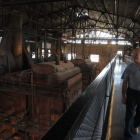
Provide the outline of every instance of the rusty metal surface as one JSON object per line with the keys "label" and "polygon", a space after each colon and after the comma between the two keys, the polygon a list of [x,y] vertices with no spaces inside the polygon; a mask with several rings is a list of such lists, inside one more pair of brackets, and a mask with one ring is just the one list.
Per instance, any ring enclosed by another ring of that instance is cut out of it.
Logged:
{"label": "rusty metal surface", "polygon": [[68,89],[72,89],[70,88],[74,85],[72,84],[75,84],[77,81],[82,80],[82,73],[80,73],[75,76],[67,80],[67,85]]}
{"label": "rusty metal surface", "polygon": [[[24,117],[28,119],[24,119],[23,115],[24,116],[26,111],[26,103],[27,105],[26,95],[22,95],[17,92],[18,93],[12,92],[12,93],[5,91],[0,91],[1,97],[4,97],[0,99],[0,108],[4,108],[4,110],[11,110],[10,113],[2,113],[6,115],[5,116],[4,118],[9,118],[7,123],[7,119],[0,118],[0,123],[1,125],[2,123],[4,130],[6,125],[8,131],[10,127],[14,129],[18,129],[27,132],[29,132],[30,136],[35,138],[35,140],[38,140],[40,136],[38,135],[42,135],[45,132],[49,130],[49,129],[59,118],[68,107],[78,98],[81,93],[81,89],[82,81],[80,78],[81,74],[75,79],[80,79],[80,81],[74,81],[72,87],[71,85],[71,90],[63,92],[62,94],[58,94],[59,91],[62,91],[60,90],[56,90],[58,91],[54,93],[48,92],[48,95],[53,95],[51,96],[60,98],[58,97],[64,98],[64,102],[63,100],[58,100],[51,98],[42,98],[38,96],[34,96],[31,94],[28,99],[28,104],[32,103],[33,109],[33,110],[30,107],[29,111],[29,115],[33,116],[32,117],[32,119],[29,119],[27,115]],[[16,124],[16,120],[21,123]],[[39,118],[39,122],[35,122],[38,120]],[[32,100],[32,96],[33,98],[33,103]],[[72,80],[72,79],[73,78],[69,79]],[[32,112],[32,110],[33,111],[33,115]],[[34,125],[34,127],[31,126]],[[77,84],[75,83],[78,82]],[[11,113],[13,112],[14,114]]]}
{"label": "rusty metal surface", "polygon": [[89,62],[87,63],[83,63],[81,67],[83,69],[88,69],[92,68],[95,64],[93,62]]}
{"label": "rusty metal surface", "polygon": [[33,73],[36,74],[44,74],[48,75],[52,73],[58,72],[68,69],[75,67],[74,66],[72,62],[68,61],[68,63],[64,63],[63,61],[60,61],[60,65],[56,65],[55,62],[55,61],[51,62],[47,62],[35,64],[33,66]]}
{"label": "rusty metal surface", "polygon": [[80,58],[82,59],[78,58],[80,59],[75,59],[72,61],[76,67],[77,65],[81,70],[83,77],[82,75],[83,83],[83,91],[87,88],[88,84],[89,86],[90,84],[96,77],[96,71],[97,65],[94,63],[89,60],[91,59],[84,59]]}
{"label": "rusty metal surface", "polygon": [[[34,81],[31,81],[32,73],[30,69],[28,70],[21,71],[9,73],[1,77],[0,82],[0,107],[3,111],[0,111],[0,126],[3,130],[12,132],[14,134],[17,129],[23,131],[25,135],[27,132],[31,138],[31,139],[38,140],[42,134],[46,133],[50,128],[60,117],[73,103],[80,96],[82,92],[82,75],[81,71],[79,67],[74,67],[73,63],[70,62],[66,63],[60,61],[60,65],[54,65],[55,62],[47,62],[43,64],[37,65],[37,67],[44,67],[44,72],[49,73],[46,68],[50,68],[49,70],[54,73],[48,75],[47,81],[51,86],[41,82],[36,84],[35,82],[35,75],[34,77]],[[5,112],[6,110],[11,112],[9,113]],[[12,135],[8,137],[12,137]],[[39,76],[41,75],[36,75]]]}
{"label": "rusty metal surface", "polygon": [[11,131],[3,131],[1,132],[0,133],[0,138],[3,140],[22,140],[26,139],[26,137],[25,133],[15,132],[12,133]]}
{"label": "rusty metal surface", "polygon": [[[21,71],[16,72],[12,72],[10,75],[9,73],[5,74],[4,71],[5,67],[2,67],[0,65],[0,76],[1,74],[1,67],[2,69],[3,73],[1,79],[2,77],[6,80],[14,81],[18,81],[21,82],[19,81],[25,82],[29,82],[31,78],[31,70],[29,69]],[[4,78],[5,77],[7,78]]]}
{"label": "rusty metal surface", "polygon": [[42,83],[47,84],[48,79],[47,81],[49,75],[55,73],[70,69],[74,67],[73,63],[69,61],[67,62],[69,63],[64,63],[63,61],[59,61],[60,65],[56,65],[55,63],[57,62],[54,61],[52,62],[47,62],[35,64],[33,66],[34,82],[37,83]]}
{"label": "rusty metal surface", "polygon": [[73,59],[72,62],[75,66],[79,66],[83,64],[84,63],[88,63],[92,61],[89,59],[77,58],[78,59]]}
{"label": "rusty metal surface", "polygon": [[84,59],[80,58],[82,59],[73,59],[72,61],[74,65],[74,66],[78,66],[82,71],[84,70],[91,69],[94,65],[93,61],[92,63],[90,59]]}
{"label": "rusty metal surface", "polygon": [[19,78],[20,77],[22,81],[30,81],[31,77],[31,69],[26,69],[28,70],[24,70],[19,74]]}
{"label": "rusty metal surface", "polygon": [[[81,94],[82,92],[82,73],[80,73],[70,79],[68,80],[67,81],[68,89],[69,91],[67,95],[68,101],[67,108],[69,108],[76,100]],[[65,94],[64,96],[66,96]]]}
{"label": "rusty metal surface", "polygon": [[61,72],[59,72],[52,74],[48,77],[47,84],[50,85],[60,85],[61,84],[66,80],[73,77],[74,76],[80,73],[81,71],[79,67],[75,67],[67,70],[65,70]]}

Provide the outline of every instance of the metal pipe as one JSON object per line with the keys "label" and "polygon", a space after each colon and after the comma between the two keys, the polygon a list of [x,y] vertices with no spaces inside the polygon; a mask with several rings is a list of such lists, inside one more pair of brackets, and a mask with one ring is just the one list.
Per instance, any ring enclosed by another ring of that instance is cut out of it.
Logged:
{"label": "metal pipe", "polygon": [[64,0],[33,0],[27,1],[29,0],[24,0],[20,1],[16,0],[17,1],[9,1],[11,2],[6,1],[4,2],[0,2],[0,5],[3,6],[8,6],[15,5],[28,4],[40,3],[47,2],[45,3],[49,2],[53,2],[66,1]]}

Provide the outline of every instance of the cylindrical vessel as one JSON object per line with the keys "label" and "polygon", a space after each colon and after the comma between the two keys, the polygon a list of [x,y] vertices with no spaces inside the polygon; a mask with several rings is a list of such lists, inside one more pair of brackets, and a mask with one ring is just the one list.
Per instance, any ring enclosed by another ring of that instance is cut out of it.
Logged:
{"label": "cylindrical vessel", "polygon": [[52,74],[48,77],[47,84],[50,85],[60,85],[65,81],[70,78],[80,73],[80,71],[81,71],[79,67],[75,67],[61,72],[59,72]]}

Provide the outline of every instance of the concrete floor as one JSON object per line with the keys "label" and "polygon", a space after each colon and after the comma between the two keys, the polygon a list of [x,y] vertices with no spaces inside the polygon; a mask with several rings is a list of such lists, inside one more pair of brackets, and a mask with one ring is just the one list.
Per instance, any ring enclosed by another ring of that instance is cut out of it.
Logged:
{"label": "concrete floor", "polygon": [[[125,104],[124,106],[121,102],[122,92],[121,87],[122,89],[122,83],[123,81],[121,79],[122,74],[126,66],[127,65],[123,62],[120,63],[117,61],[115,69],[115,76],[113,88],[112,97],[111,108],[110,112],[109,125],[108,131],[107,140],[123,140],[124,125],[125,115]],[[140,133],[138,134],[134,134],[134,136],[133,140],[140,140]]]}

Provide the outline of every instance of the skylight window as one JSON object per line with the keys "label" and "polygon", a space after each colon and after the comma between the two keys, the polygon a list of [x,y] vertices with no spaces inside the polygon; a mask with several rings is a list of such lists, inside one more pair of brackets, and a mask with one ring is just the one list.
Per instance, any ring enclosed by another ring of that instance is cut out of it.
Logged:
{"label": "skylight window", "polygon": [[84,11],[82,12],[77,12],[76,15],[77,17],[88,16],[88,13]]}
{"label": "skylight window", "polygon": [[[107,44],[109,38],[110,40],[112,39],[116,39],[116,35],[107,33],[106,32],[96,31],[91,31],[89,32],[84,34],[80,34],[76,35],[76,43],[80,43],[79,44],[83,41],[81,41],[85,36],[85,44]],[[117,41],[111,41],[111,44],[126,45],[131,45],[131,43],[127,41],[124,41],[123,43],[124,38],[120,36],[118,36],[118,39],[121,41],[115,42]],[[71,39],[69,40],[67,40],[63,43],[75,43],[75,40],[74,42],[75,37],[71,37]],[[122,41],[120,40],[122,39]]]}
{"label": "skylight window", "polygon": [[114,44],[122,45],[131,45],[131,43],[127,41],[121,41],[115,42],[117,41],[111,41],[111,45],[112,44],[116,45]]}

